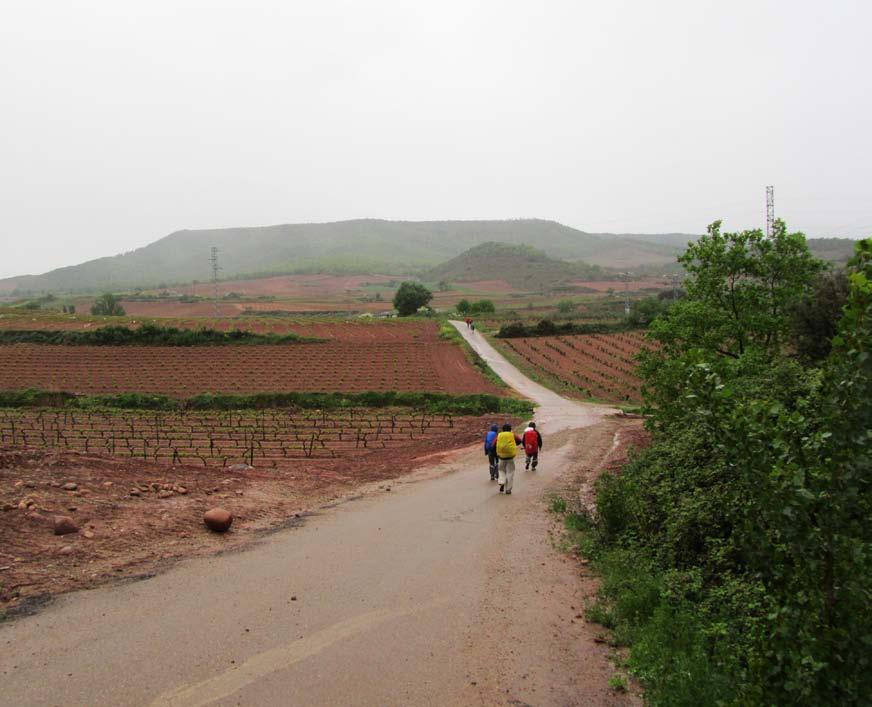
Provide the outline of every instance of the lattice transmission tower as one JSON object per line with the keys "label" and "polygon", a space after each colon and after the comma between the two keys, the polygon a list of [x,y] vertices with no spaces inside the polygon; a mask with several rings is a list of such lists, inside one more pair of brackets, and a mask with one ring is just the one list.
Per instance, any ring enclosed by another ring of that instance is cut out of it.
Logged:
{"label": "lattice transmission tower", "polygon": [[212,267],[212,277],[214,301],[214,314],[216,318],[219,316],[219,301],[218,278],[218,274],[221,269],[218,263],[218,248],[212,245],[210,259]]}
{"label": "lattice transmission tower", "polygon": [[766,234],[767,238],[772,236],[774,232],[775,220],[774,193],[774,186],[766,186]]}

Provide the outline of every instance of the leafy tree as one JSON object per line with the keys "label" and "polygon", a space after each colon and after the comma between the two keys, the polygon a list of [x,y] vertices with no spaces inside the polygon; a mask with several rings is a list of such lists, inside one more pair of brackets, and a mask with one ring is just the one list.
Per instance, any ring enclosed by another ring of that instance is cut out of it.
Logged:
{"label": "leafy tree", "polygon": [[495,312],[495,307],[494,302],[486,298],[470,304],[470,312],[477,313],[491,313]]}
{"label": "leafy tree", "polygon": [[797,304],[794,314],[794,334],[796,350],[801,359],[809,363],[821,362],[829,355],[831,348],[831,340],[835,336],[844,306],[848,303],[849,284],[846,272],[842,269],[821,273],[815,281],[812,290]]}
{"label": "leafy tree", "polygon": [[647,325],[670,308],[668,303],[656,297],[647,297],[639,300],[635,300],[631,303],[629,319],[630,323],[634,325]]}
{"label": "leafy tree", "polygon": [[117,316],[124,316],[125,312],[118,299],[112,293],[106,293],[98,297],[91,309],[91,315]]}
{"label": "leafy tree", "polygon": [[788,233],[783,221],[777,220],[771,237],[767,238],[760,229],[731,233],[721,233],[719,220],[709,226],[707,234],[694,243],[690,243],[687,250],[679,259],[689,275],[684,281],[687,297],[670,311],[670,316],[656,328],[656,337],[671,353],[697,347],[735,358],[750,348],[760,348],[771,351],[778,350],[792,326],[790,314],[793,304],[807,292],[813,277],[822,270],[823,264],[811,256],[802,233]]}
{"label": "leafy tree", "polygon": [[423,285],[413,281],[406,281],[401,283],[394,297],[393,303],[400,316],[406,316],[417,313],[418,309],[427,305],[431,301],[433,294]]}
{"label": "leafy tree", "polygon": [[462,314],[467,314],[471,312],[471,306],[470,302],[466,299],[461,299],[458,303],[456,307],[457,311]]}
{"label": "leafy tree", "polygon": [[558,301],[557,306],[558,311],[562,314],[568,314],[572,312],[576,309],[576,303],[568,299]]}

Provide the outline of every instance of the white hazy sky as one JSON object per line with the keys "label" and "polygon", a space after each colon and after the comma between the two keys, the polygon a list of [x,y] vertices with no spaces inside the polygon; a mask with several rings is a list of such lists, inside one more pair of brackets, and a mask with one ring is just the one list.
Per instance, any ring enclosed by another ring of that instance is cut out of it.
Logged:
{"label": "white hazy sky", "polygon": [[793,228],[817,235],[872,236],[872,92],[869,87],[872,4],[869,0],[793,1],[446,0],[419,2],[316,0],[239,1],[0,0],[0,276],[36,272],[133,249],[179,229],[375,217],[398,219],[542,217],[591,231],[698,232],[717,217],[734,229],[762,226],[766,184],[775,184],[777,212]]}

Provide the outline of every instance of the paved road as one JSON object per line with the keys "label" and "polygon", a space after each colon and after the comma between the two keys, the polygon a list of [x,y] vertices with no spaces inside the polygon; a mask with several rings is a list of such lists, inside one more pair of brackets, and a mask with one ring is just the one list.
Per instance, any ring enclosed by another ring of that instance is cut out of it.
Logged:
{"label": "paved road", "polygon": [[[275,533],[244,551],[188,561],[152,579],[66,595],[36,615],[0,624],[0,705],[192,707],[196,705],[604,704],[613,698],[578,668],[578,653],[589,649],[578,623],[554,616],[566,602],[579,602],[577,572],[550,547],[540,497],[559,471],[567,466],[572,445],[547,450],[537,475],[520,473],[513,496],[498,495],[478,449],[456,454],[447,462],[413,473],[386,490],[373,487],[358,500],[346,502],[306,521],[302,527]],[[541,405],[538,415],[546,440],[558,430],[596,424],[609,409],[570,403],[522,376],[476,334],[457,327],[505,380]],[[588,670],[607,671],[602,654],[590,654]]]}

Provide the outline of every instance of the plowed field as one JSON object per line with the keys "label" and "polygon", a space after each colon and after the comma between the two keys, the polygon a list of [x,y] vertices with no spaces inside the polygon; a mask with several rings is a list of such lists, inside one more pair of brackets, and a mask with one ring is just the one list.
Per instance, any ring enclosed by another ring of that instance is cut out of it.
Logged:
{"label": "plowed field", "polygon": [[361,341],[334,341],[324,343],[270,346],[166,347],[58,346],[18,344],[0,347],[0,390],[20,390],[35,388],[87,394],[131,392],[160,393],[173,396],[184,397],[206,392],[236,394],[301,391],[419,391],[453,393],[499,393],[498,389],[484,378],[470,363],[461,349],[448,342]]}
{"label": "plowed field", "polygon": [[543,372],[564,384],[568,393],[584,398],[591,398],[612,402],[639,402],[641,398],[640,380],[637,374],[635,357],[643,347],[651,345],[644,340],[644,332],[629,332],[620,334],[537,337],[500,340],[502,345],[518,357],[530,368]]}

